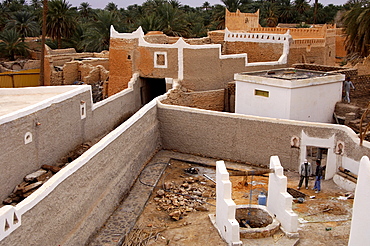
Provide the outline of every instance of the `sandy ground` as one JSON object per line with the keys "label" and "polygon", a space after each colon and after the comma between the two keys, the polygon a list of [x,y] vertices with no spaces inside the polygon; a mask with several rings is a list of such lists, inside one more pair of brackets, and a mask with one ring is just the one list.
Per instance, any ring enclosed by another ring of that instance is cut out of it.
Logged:
{"label": "sandy ground", "polygon": [[[215,184],[201,175],[206,174],[213,179],[216,171],[212,168],[207,168],[179,161],[171,161],[171,165],[166,170],[149,200],[146,207],[137,222],[134,229],[126,239],[126,245],[226,245],[209,219],[209,214],[215,214]],[[263,239],[243,239],[243,245],[347,245],[349,237],[353,199],[342,200],[346,191],[336,186],[332,180],[322,182],[322,192],[317,194],[311,189],[300,190],[307,195],[303,203],[293,202],[293,210],[299,215],[299,240],[288,240],[280,230],[273,236]],[[237,205],[248,204],[258,204],[258,194],[267,191],[268,177],[252,176],[247,177],[248,186],[244,185],[245,178],[241,176],[229,176],[234,188],[232,196]],[[203,193],[201,197],[208,196],[204,203],[198,203],[190,198],[179,194],[157,192],[163,188],[178,187],[197,190]],[[296,189],[299,177],[297,172],[284,172],[288,179],[288,187]],[[184,170],[191,167],[198,168],[199,175],[187,174]],[[182,207],[176,203],[180,196],[187,202]],[[189,182],[189,178],[193,179],[189,184],[191,189],[182,185]],[[176,206],[166,200],[173,200],[175,196]],[[311,188],[314,182],[313,177],[310,181]],[[173,211],[179,211],[175,217]]]}

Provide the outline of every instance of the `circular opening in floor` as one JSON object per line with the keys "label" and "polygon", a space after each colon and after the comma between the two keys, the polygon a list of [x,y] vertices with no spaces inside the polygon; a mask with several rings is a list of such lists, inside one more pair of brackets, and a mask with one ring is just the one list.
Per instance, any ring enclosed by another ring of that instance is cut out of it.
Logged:
{"label": "circular opening in floor", "polygon": [[250,206],[246,205],[237,206],[236,211],[235,217],[239,224],[240,228],[240,236],[243,238],[259,238],[268,237],[274,234],[279,228],[280,224],[267,210],[265,206],[255,205]]}

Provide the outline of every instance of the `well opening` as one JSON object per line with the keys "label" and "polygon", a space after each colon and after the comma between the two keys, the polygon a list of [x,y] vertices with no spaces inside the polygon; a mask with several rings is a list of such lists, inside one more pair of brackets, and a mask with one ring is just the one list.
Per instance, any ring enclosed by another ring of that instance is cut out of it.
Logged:
{"label": "well opening", "polygon": [[240,238],[260,238],[272,236],[278,229],[279,231],[280,224],[267,210],[265,206],[255,205],[250,206],[244,205],[240,205],[242,206],[237,206],[235,214],[235,218],[238,222],[240,226]]}

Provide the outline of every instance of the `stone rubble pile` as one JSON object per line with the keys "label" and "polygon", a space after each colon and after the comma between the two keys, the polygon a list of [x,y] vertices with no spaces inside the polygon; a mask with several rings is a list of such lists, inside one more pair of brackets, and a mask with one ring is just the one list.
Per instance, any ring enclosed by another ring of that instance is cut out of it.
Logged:
{"label": "stone rubble pile", "polygon": [[3,205],[15,205],[32,194],[35,191],[43,184],[64,167],[77,158],[92,146],[88,143],[84,143],[74,150],[72,151],[66,156],[61,159],[61,161],[54,166],[48,165],[42,165],[40,169],[32,173],[27,175],[23,178],[23,182],[16,186],[11,194],[3,201]]}
{"label": "stone rubble pile", "polygon": [[216,196],[215,191],[215,184],[205,179],[206,178],[195,176],[197,177],[188,177],[184,178],[180,184],[176,184],[174,181],[170,182],[164,182],[163,189],[159,189],[156,193],[156,197],[154,199],[157,205],[157,210],[167,211],[170,217],[175,220],[180,220],[189,213],[195,211],[209,211],[208,207],[210,202],[214,205],[214,200]]}
{"label": "stone rubble pile", "polygon": [[32,193],[44,183],[48,180],[57,172],[61,169],[60,167],[47,165],[43,165],[40,169],[33,173],[29,174],[24,177],[24,181],[20,184],[16,186],[12,193],[3,202],[4,205],[13,205],[20,202],[21,201],[25,198],[32,194]]}

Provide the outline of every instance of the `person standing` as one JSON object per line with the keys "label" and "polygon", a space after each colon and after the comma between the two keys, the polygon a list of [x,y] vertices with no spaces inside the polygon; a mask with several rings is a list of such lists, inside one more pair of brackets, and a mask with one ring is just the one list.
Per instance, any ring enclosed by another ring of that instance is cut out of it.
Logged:
{"label": "person standing", "polygon": [[313,190],[316,190],[315,193],[319,193],[321,190],[321,181],[323,174],[323,170],[325,170],[325,167],[321,166],[321,161],[319,158],[317,161],[316,159],[316,163],[315,178],[315,184]]}
{"label": "person standing", "polygon": [[350,79],[352,78],[348,77],[344,82],[344,86],[345,94],[344,101],[347,101],[347,103],[350,103],[350,88],[355,89],[355,88],[353,84]]}
{"label": "person standing", "polygon": [[297,188],[299,190],[301,187],[303,183],[303,180],[305,180],[305,188],[308,189],[308,185],[309,177],[311,174],[311,165],[306,158],[302,164],[301,163],[301,168],[300,179],[299,184]]}

